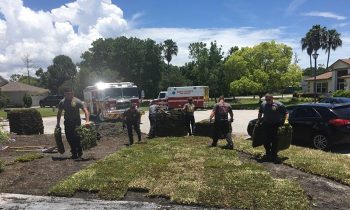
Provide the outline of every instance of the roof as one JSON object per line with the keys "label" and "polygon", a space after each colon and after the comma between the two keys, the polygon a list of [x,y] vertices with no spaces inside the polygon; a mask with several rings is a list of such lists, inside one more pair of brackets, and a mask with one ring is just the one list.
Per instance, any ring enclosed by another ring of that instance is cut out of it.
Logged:
{"label": "roof", "polygon": [[350,65],[350,59],[339,59],[336,61],[331,65],[329,67],[330,70],[334,70],[333,67],[338,61],[340,61],[348,65]]}
{"label": "roof", "polygon": [[[327,80],[331,78],[332,78],[332,72],[327,72],[316,76],[316,80]],[[307,81],[314,81],[314,77],[310,77],[310,78],[304,80]]]}
{"label": "roof", "polygon": [[8,80],[4,79],[1,75],[0,78],[0,87],[6,85],[8,82]]}
{"label": "roof", "polygon": [[343,79],[350,78],[350,75],[346,75],[344,76],[338,77]]}
{"label": "roof", "polygon": [[350,59],[338,59],[344,62],[345,63],[349,64],[350,66]]}
{"label": "roof", "polygon": [[26,92],[38,94],[43,93],[49,92],[49,90],[47,89],[37,87],[33,86],[18,82],[8,82],[7,84],[1,87],[1,92]]}

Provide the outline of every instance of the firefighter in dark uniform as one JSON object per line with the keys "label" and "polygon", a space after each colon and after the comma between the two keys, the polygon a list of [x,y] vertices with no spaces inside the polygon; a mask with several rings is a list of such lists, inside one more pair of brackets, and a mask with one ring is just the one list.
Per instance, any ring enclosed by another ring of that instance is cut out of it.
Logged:
{"label": "firefighter in dark uniform", "polygon": [[141,114],[138,110],[135,104],[132,104],[130,108],[123,113],[124,122],[126,123],[128,133],[129,141],[129,146],[130,146],[134,143],[133,138],[133,134],[132,130],[134,127],[134,129],[137,134],[138,138],[138,142],[142,141],[141,140],[141,136],[140,125]]}
{"label": "firefighter in dark uniform", "polygon": [[264,159],[271,161],[278,161],[277,156],[277,146],[278,140],[277,135],[278,127],[288,122],[288,113],[285,107],[282,103],[273,100],[273,96],[270,94],[265,94],[265,102],[262,103],[259,110],[258,119],[261,120],[262,118],[262,125],[264,129],[265,134],[265,138],[264,145],[266,153]]}
{"label": "firefighter in dark uniform", "polygon": [[80,138],[76,131],[76,129],[81,125],[80,110],[81,109],[85,112],[86,125],[88,128],[90,123],[89,120],[89,113],[86,108],[80,100],[74,96],[73,92],[68,89],[65,93],[65,98],[59,102],[58,107],[57,119],[57,123],[56,127],[60,127],[60,121],[63,110],[64,112],[64,120],[65,132],[66,138],[71,148],[71,154],[72,154],[71,158],[74,159],[81,158],[82,154],[82,149],[80,143]]}
{"label": "firefighter in dark uniform", "polygon": [[[230,131],[230,125],[233,121],[233,114],[231,106],[228,103],[224,102],[224,96],[220,96],[219,99],[219,103],[215,104],[209,119],[210,122],[215,115],[215,117],[213,135],[213,141],[211,145],[209,145],[213,147],[217,146],[218,139],[223,135],[225,136],[227,141],[227,145],[224,147],[227,149],[233,149],[233,146],[232,135]],[[228,114],[230,115],[230,119],[228,119]]]}
{"label": "firefighter in dark uniform", "polygon": [[[189,136],[193,135],[195,130],[195,120],[194,116],[195,106],[191,97],[190,99],[189,97],[188,101],[189,102],[185,104],[182,110],[185,112],[186,127],[187,127],[188,132]],[[192,131],[191,129],[192,127]]]}

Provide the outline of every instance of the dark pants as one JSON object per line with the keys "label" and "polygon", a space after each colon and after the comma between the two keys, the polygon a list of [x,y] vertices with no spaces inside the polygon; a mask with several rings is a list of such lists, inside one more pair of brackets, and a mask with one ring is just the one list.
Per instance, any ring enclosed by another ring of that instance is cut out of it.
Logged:
{"label": "dark pants", "polygon": [[230,131],[230,122],[226,120],[224,121],[218,121],[214,123],[213,138],[212,146],[216,146],[218,141],[218,139],[220,139],[224,137],[227,141],[227,145],[229,146],[233,146],[232,135]]}
{"label": "dark pants", "polygon": [[134,142],[133,139],[133,134],[132,129],[133,127],[138,136],[138,141],[142,141],[141,140],[140,123],[138,122],[126,122],[128,134],[129,139],[129,143],[131,146]]}
{"label": "dark pants", "polygon": [[149,118],[150,124],[150,128],[148,136],[151,138],[153,138],[157,135],[155,133],[156,121],[156,116],[154,115],[150,115]]}
{"label": "dark pants", "polygon": [[185,118],[187,130],[189,135],[193,135],[195,131],[195,122],[194,115],[186,115]]}
{"label": "dark pants", "polygon": [[264,145],[267,157],[268,156],[270,156],[274,158],[277,157],[277,144],[278,142],[277,133],[279,125],[279,123],[271,123],[263,122],[263,126],[265,133],[265,138]]}
{"label": "dark pants", "polygon": [[79,121],[74,122],[66,121],[64,122],[65,128],[65,134],[68,142],[71,148],[71,153],[73,157],[78,157],[82,156],[82,148],[80,144],[80,137],[76,131],[76,130],[81,124],[81,122]]}

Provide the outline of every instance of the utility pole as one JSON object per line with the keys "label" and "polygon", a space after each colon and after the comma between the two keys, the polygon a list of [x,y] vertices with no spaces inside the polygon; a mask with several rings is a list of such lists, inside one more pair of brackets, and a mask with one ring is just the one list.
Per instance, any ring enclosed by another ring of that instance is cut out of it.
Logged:
{"label": "utility pole", "polygon": [[32,68],[33,67],[32,60],[31,60],[29,55],[27,54],[23,56],[22,59],[23,62],[27,70],[27,77],[28,75],[27,81],[30,86],[30,68]]}

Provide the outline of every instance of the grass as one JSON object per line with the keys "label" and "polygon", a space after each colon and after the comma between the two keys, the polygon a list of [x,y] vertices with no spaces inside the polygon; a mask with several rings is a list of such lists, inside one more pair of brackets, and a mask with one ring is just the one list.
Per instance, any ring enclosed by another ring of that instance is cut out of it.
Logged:
{"label": "grass", "polygon": [[15,161],[16,162],[29,162],[34,160],[43,158],[44,156],[43,154],[35,153],[28,153],[16,158]]}
{"label": "grass", "polygon": [[[337,154],[313,149],[295,146],[292,145],[289,149],[279,152],[279,156],[284,159],[283,163],[292,167],[303,171],[309,173],[326,177],[350,186],[350,158],[341,154]],[[259,147],[253,148],[251,145],[251,141],[245,140],[237,140],[235,145],[238,150],[251,154],[255,156],[261,156],[265,151],[263,147]]]}
{"label": "grass", "polygon": [[[57,114],[58,109],[56,108],[36,108],[40,113],[42,117],[47,117],[56,116]],[[1,110],[0,111],[0,118],[4,118],[3,119],[7,118],[7,114],[3,109]]]}
{"label": "grass", "polygon": [[300,186],[290,180],[273,178],[261,165],[240,160],[236,151],[226,150],[219,148],[207,148],[209,138],[201,137],[190,137],[188,138],[161,138],[153,140],[145,144],[137,144],[131,147],[122,149],[115,153],[58,183],[50,189],[49,195],[62,196],[73,196],[76,191],[85,191],[98,193],[99,197],[106,199],[122,199],[128,190],[140,190],[148,192],[148,196],[165,197],[176,203],[220,207],[227,207],[249,209],[309,209],[308,200]]}

